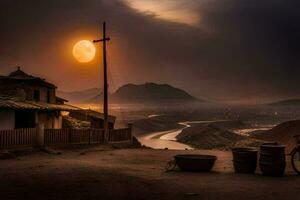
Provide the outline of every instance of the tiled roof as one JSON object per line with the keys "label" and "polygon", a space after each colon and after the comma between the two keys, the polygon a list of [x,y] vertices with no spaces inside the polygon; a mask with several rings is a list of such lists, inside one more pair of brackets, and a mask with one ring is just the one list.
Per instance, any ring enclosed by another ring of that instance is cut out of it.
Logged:
{"label": "tiled roof", "polygon": [[0,76],[0,80],[6,81],[9,82],[16,82],[20,83],[23,82],[27,83],[43,85],[47,87],[55,88],[57,87],[53,84],[48,82],[44,79],[30,75],[21,70],[19,66],[17,70],[12,72],[7,76]]}
{"label": "tiled roof", "polygon": [[15,98],[4,97],[1,97],[0,100],[0,109],[11,109],[18,110],[27,109],[36,110],[55,111],[53,110],[65,111],[80,110],[80,108],[73,106],[65,104],[52,104],[43,102],[27,101],[28,100],[23,101]]}
{"label": "tiled roof", "polygon": [[56,100],[66,102],[67,102],[69,101],[65,99],[60,97],[56,96]]}
{"label": "tiled roof", "polygon": [[11,72],[8,77],[20,79],[32,79],[36,78],[36,77],[29,75],[20,69],[20,67],[18,67],[16,71]]}

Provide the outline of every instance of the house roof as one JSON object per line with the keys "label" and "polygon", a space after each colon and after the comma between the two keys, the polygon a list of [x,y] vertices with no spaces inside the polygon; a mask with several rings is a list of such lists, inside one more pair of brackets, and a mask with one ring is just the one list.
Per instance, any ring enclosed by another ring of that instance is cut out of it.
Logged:
{"label": "house roof", "polygon": [[10,73],[8,77],[20,79],[32,79],[36,78],[36,77],[26,74],[25,72],[20,69],[20,67],[17,67],[17,70]]}
{"label": "house roof", "polygon": [[56,96],[56,100],[64,102],[68,102],[69,101],[65,99],[60,97]]}
{"label": "house roof", "polygon": [[43,102],[39,102],[23,100],[16,98],[1,96],[0,99],[0,109],[4,109],[23,110],[35,110],[54,111],[56,110],[61,111],[65,111],[80,110],[80,108],[73,106],[65,104],[52,104]]}
{"label": "house roof", "polygon": [[17,81],[18,83],[23,82],[34,84],[37,84],[42,85],[48,87],[55,88],[57,87],[53,84],[46,81],[46,80],[39,77],[36,77],[28,74],[23,71],[22,71],[20,67],[18,67],[16,71],[11,72],[8,76],[0,76],[0,80],[3,80],[13,82]]}
{"label": "house roof", "polygon": [[[83,109],[79,110],[72,111],[72,112],[77,114],[81,114],[87,117],[89,117],[97,119],[102,119],[103,121],[104,117],[104,114],[90,109]],[[108,116],[108,121],[111,123],[115,123],[116,117],[111,115]]]}

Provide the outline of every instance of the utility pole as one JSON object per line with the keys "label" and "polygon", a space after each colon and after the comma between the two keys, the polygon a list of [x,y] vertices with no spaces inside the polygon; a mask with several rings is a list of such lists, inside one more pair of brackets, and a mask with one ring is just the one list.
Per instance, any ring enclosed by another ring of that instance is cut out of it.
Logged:
{"label": "utility pole", "polygon": [[108,88],[107,71],[107,67],[106,48],[106,41],[109,41],[110,39],[110,38],[106,36],[106,24],[107,23],[103,22],[103,27],[102,34],[103,32],[102,38],[97,40],[93,40],[93,43],[103,42],[103,67],[104,75],[103,73],[104,87],[104,96],[103,103],[104,121],[104,127],[105,139],[108,140],[109,131],[108,122]]}

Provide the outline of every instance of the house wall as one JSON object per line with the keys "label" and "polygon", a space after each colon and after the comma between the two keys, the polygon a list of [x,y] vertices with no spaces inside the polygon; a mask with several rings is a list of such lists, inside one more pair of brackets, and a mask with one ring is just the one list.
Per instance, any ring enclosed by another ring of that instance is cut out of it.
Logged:
{"label": "house wall", "polygon": [[0,130],[5,130],[14,129],[15,127],[15,112],[12,110],[1,110],[0,113]]}
{"label": "house wall", "polygon": [[49,90],[50,94],[50,102],[48,103],[56,103],[55,90],[55,89],[39,86],[27,86],[26,91],[26,99],[29,100],[34,100],[34,92],[35,90],[39,90],[40,92],[40,101],[43,102],[47,102],[48,99],[47,94]]}
{"label": "house wall", "polygon": [[11,95],[21,97],[23,97],[27,100],[34,100],[34,90],[39,90],[40,92],[40,101],[43,102],[47,102],[48,98],[47,97],[47,91],[49,91],[50,95],[50,102],[48,103],[56,103],[56,89],[52,87],[48,87],[40,84],[39,83],[33,84],[34,83],[17,82],[12,80],[8,80],[4,81],[5,80],[0,80],[0,89]]}
{"label": "house wall", "polygon": [[38,114],[38,123],[40,124],[44,124],[44,127],[47,129],[61,129],[62,127],[62,117],[60,112],[58,116],[55,112],[41,112],[39,113]]}
{"label": "house wall", "polygon": [[54,118],[54,127],[52,128],[57,129],[61,129],[62,127],[62,116],[61,115],[59,116]]}
{"label": "house wall", "polygon": [[38,113],[38,124],[44,124],[44,127],[47,128],[52,128],[52,123],[51,119],[48,115],[47,113]]}

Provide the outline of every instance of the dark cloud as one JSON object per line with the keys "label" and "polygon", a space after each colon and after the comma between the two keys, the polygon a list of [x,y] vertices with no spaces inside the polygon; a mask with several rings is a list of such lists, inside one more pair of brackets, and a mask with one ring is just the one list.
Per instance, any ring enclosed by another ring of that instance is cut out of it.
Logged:
{"label": "dark cloud", "polygon": [[[300,71],[298,57],[300,40],[298,36],[300,32],[299,24],[300,16],[298,10],[300,2],[291,0],[286,1],[280,0],[254,1],[240,0],[225,0],[212,2],[206,8],[203,15],[203,20],[213,33],[213,37],[218,40],[217,45],[221,45],[213,50],[225,48],[229,51],[221,51],[224,61],[224,65],[230,65],[229,70],[236,73],[243,78],[249,78],[253,80],[253,86],[259,87],[261,85],[269,88],[270,91],[293,94],[297,94],[299,90],[297,85],[298,79],[297,75]],[[231,57],[229,61],[224,57]],[[220,59],[222,56],[218,55]]]}
{"label": "dark cloud", "polygon": [[1,0],[0,5],[0,64],[2,73],[8,72],[16,65],[24,65],[28,71],[43,75],[57,83],[63,89],[78,89],[86,87],[93,87],[98,84],[99,72],[95,66],[97,62],[83,66],[75,62],[70,55],[69,47],[77,40],[83,38],[94,39],[100,32],[99,21],[108,20],[109,32],[112,38],[109,51],[109,62],[113,79],[112,85],[116,87],[127,82],[134,82],[139,83],[148,81],[167,82],[187,90],[200,97],[221,100],[256,100],[274,98],[294,97],[299,96],[299,56],[300,14],[297,9],[300,5],[297,0],[230,0],[190,1],[199,9],[200,21],[198,27],[185,24],[165,21],[130,8],[124,1],[92,0],[51,0],[46,1],[30,0]]}

